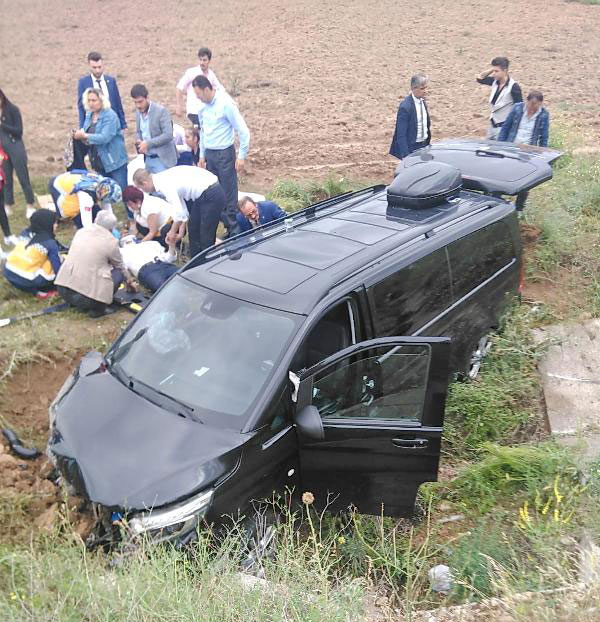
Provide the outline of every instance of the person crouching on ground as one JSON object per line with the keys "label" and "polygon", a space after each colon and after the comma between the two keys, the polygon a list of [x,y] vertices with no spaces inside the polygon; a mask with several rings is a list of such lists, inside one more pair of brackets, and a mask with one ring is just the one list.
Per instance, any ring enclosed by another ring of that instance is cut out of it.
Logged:
{"label": "person crouching on ground", "polygon": [[136,286],[134,279],[129,275],[123,264],[117,240],[111,233],[117,222],[115,215],[103,209],[98,214],[94,223],[89,227],[78,230],[72,241],[68,255],[55,280],[59,294],[68,304],[82,311],[87,312],[90,317],[99,317],[111,312],[107,307],[112,303],[114,294],[120,285],[125,279],[129,289],[135,290]]}
{"label": "person crouching on ground", "polygon": [[185,129],[185,145],[190,149],[181,151],[178,155],[177,165],[185,165],[196,166],[199,164],[200,156],[200,134],[198,128],[192,126]]}
{"label": "person crouching on ground", "polygon": [[256,202],[249,196],[245,196],[238,203],[239,212],[237,215],[237,220],[238,232],[244,232],[264,224],[287,217],[289,215],[279,207],[276,203],[267,200]]}
{"label": "person crouching on ground", "polygon": [[174,265],[177,256],[175,246],[170,245],[167,252],[158,241],[147,241],[137,242],[133,234],[122,238],[119,243],[123,262],[127,270],[138,279],[139,283],[154,293],[165,282],[178,271],[178,267]]}
{"label": "person crouching on ground", "polygon": [[13,286],[21,290],[35,295],[40,298],[47,298],[55,294],[54,288],[55,278],[61,266],[61,262],[59,254],[59,245],[55,239],[57,216],[53,211],[45,209],[38,209],[32,214],[28,231],[31,237],[18,241],[15,247],[8,255],[3,271],[6,278]]}
{"label": "person crouching on ground", "polygon": [[130,229],[131,234],[141,237],[143,242],[157,240],[166,250],[167,246],[165,239],[172,225],[172,210],[170,204],[158,197],[146,194],[135,186],[127,186],[123,194],[123,201],[134,214],[134,223]]}

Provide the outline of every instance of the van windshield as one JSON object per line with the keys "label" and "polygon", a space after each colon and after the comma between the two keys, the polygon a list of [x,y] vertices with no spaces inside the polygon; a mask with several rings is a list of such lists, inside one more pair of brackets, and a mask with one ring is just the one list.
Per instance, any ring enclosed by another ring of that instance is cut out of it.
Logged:
{"label": "van windshield", "polygon": [[238,428],[265,384],[277,367],[288,343],[299,325],[299,317],[245,302],[201,287],[177,275],[160,293],[132,324],[127,331],[106,356],[110,366],[126,377],[132,387],[144,387],[192,410],[197,420],[221,426]]}

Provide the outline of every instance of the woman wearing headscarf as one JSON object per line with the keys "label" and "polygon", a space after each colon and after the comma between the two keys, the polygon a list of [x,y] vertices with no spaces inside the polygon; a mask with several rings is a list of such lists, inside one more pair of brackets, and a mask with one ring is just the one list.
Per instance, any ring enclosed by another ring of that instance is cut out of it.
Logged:
{"label": "woman wearing headscarf", "polygon": [[55,231],[57,218],[55,212],[45,209],[38,209],[32,214],[28,231],[30,237],[26,239],[20,239],[15,247],[9,254],[3,269],[4,276],[14,287],[42,298],[46,298],[55,294],[54,287],[54,280],[61,266],[58,243],[55,238]]}
{"label": "woman wearing headscarf", "polygon": [[9,100],[0,88],[0,146],[9,157],[2,164],[5,175],[4,199],[6,211],[9,215],[14,204],[13,175],[13,170],[15,171],[26,199],[27,205],[26,215],[28,219],[34,211],[34,196],[28,172],[27,155],[23,141],[23,124],[20,109]]}
{"label": "woman wearing headscarf", "polygon": [[92,167],[97,173],[114,179],[123,191],[127,184],[127,167],[128,157],[118,115],[111,109],[109,101],[100,89],[89,88],[84,93],[82,98],[86,112],[83,127],[74,131],[73,136],[74,140],[81,140],[89,146],[88,152]]}
{"label": "woman wearing headscarf", "polygon": [[116,216],[107,210],[101,210],[91,226],[78,230],[71,243],[68,255],[56,279],[56,283],[60,296],[70,305],[88,313],[89,317],[99,317],[108,313],[115,292],[125,279],[129,288],[134,289],[136,283],[123,264],[118,242],[111,232],[116,223]]}

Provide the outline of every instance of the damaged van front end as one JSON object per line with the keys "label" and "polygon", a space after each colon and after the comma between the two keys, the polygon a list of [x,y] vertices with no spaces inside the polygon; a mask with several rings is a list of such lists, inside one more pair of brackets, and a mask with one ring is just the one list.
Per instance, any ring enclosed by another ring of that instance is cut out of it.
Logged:
{"label": "damaged van front end", "polygon": [[108,544],[120,539],[124,533],[134,540],[142,535],[155,541],[170,541],[183,544],[193,539],[198,526],[210,512],[216,488],[236,466],[240,459],[243,436],[204,425],[194,420],[173,413],[141,396],[115,378],[101,355],[93,352],[85,356],[78,367],[66,381],[50,407],[50,432],[48,455],[60,474],[60,482],[66,486],[68,493],[90,502],[97,524],[89,544]]}

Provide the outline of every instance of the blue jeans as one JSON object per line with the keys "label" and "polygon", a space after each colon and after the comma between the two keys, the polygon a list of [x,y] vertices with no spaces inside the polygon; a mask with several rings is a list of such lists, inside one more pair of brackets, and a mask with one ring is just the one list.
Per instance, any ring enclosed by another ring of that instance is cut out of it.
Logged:
{"label": "blue jeans", "polygon": [[158,173],[163,171],[167,169],[167,168],[160,159],[159,157],[155,157],[145,156],[144,160],[145,162],[145,167],[148,172],[153,173]]}

